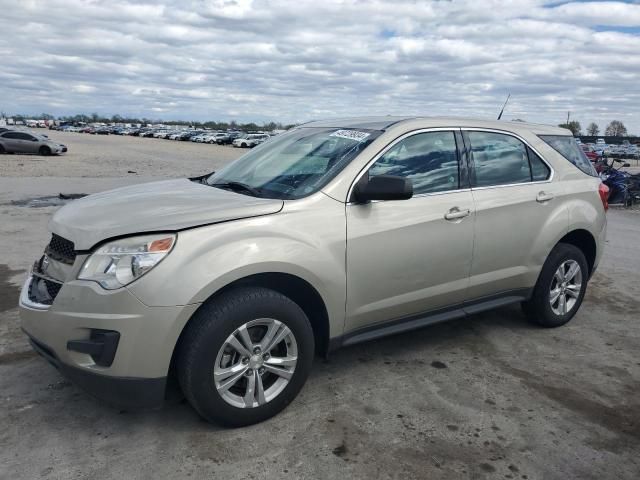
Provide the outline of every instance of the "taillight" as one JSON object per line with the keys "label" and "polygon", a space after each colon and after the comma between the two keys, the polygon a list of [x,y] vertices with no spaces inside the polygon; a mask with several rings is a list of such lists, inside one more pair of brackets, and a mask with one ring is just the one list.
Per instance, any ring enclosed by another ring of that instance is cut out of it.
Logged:
{"label": "taillight", "polygon": [[605,211],[607,211],[609,206],[608,203],[608,199],[610,191],[609,187],[603,183],[601,183],[600,182],[598,191]]}

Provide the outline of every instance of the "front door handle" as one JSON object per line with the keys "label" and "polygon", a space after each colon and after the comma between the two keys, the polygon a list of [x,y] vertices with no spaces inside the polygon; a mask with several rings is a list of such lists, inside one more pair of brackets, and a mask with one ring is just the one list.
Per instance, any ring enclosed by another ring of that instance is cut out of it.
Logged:
{"label": "front door handle", "polygon": [[545,191],[540,191],[537,196],[536,199],[537,202],[542,203],[552,200],[554,198],[554,194],[543,192]]}
{"label": "front door handle", "polygon": [[444,218],[447,220],[454,220],[461,219],[470,215],[470,210],[468,209],[459,209],[459,207],[452,207],[446,214],[445,212]]}

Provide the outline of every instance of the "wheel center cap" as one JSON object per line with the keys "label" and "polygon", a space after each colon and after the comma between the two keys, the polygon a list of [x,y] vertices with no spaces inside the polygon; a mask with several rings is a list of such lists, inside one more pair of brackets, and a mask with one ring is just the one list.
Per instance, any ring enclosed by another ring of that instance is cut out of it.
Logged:
{"label": "wheel center cap", "polygon": [[263,359],[261,355],[252,355],[250,358],[249,364],[250,368],[254,368],[253,369],[261,367],[263,364]]}

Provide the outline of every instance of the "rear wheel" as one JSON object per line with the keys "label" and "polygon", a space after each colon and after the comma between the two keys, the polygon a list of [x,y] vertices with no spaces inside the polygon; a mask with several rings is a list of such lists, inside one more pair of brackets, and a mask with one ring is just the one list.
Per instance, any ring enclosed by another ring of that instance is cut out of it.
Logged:
{"label": "rear wheel", "polygon": [[210,421],[231,426],[241,426],[257,423],[272,417],[286,407],[296,396],[305,382],[311,367],[314,351],[314,337],[309,321],[300,307],[290,299],[274,291],[262,288],[242,288],[224,294],[203,305],[192,320],[181,340],[178,359],[178,377],[185,396],[200,415]]}
{"label": "rear wheel", "polygon": [[588,280],[588,266],[584,254],[575,245],[560,243],[552,250],[543,267],[531,299],[523,304],[523,309],[528,319],[534,323],[547,327],[557,327],[565,324],[570,321],[577,312],[583,300]]}
{"label": "rear wheel", "polygon": [[49,147],[43,146],[39,148],[39,154],[43,156],[47,156],[51,155],[51,150]]}

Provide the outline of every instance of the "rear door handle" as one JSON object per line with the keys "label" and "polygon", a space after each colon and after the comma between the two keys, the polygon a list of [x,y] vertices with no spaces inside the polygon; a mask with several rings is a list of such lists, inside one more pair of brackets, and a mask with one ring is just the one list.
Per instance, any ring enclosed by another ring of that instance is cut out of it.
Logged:
{"label": "rear door handle", "polygon": [[542,191],[540,192],[539,192],[536,198],[536,201],[540,203],[546,202],[551,200],[555,197],[553,196],[555,195]]}
{"label": "rear door handle", "polygon": [[447,220],[455,220],[460,219],[466,217],[470,215],[470,210],[468,209],[464,209],[462,210],[458,208],[460,207],[452,207],[446,214],[445,212],[444,218]]}

